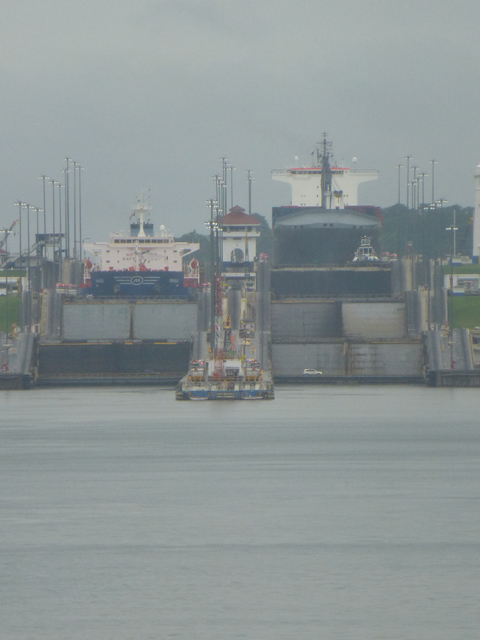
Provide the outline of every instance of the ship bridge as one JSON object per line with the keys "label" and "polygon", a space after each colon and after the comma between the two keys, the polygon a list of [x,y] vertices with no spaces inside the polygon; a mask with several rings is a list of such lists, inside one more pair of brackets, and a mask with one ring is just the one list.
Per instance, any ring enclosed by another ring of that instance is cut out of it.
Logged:
{"label": "ship bridge", "polygon": [[[284,170],[272,170],[272,179],[290,184],[292,192],[291,202],[292,206],[301,206],[305,207],[322,205],[322,167],[308,167],[304,168],[292,168]],[[378,179],[379,171],[356,172],[347,167],[333,167],[330,169],[331,175],[331,195],[328,199],[328,207],[332,209],[358,205],[358,189],[360,184]]]}

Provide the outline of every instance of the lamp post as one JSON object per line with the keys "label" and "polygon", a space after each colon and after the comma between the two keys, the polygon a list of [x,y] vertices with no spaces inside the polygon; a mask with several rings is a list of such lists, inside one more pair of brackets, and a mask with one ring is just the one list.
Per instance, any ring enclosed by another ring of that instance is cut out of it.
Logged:
{"label": "lamp post", "polygon": [[81,178],[82,172],[85,168],[78,164],[78,206],[79,228],[79,257],[80,261],[83,261],[83,250],[82,227],[82,183]]}
{"label": "lamp post", "polygon": [[228,162],[228,158],[222,157],[220,160],[222,164],[222,182],[221,203],[224,216],[227,212],[228,201],[227,194],[227,179],[229,163]]}
{"label": "lamp post", "polygon": [[39,213],[44,211],[39,207],[34,207],[36,214],[36,238],[35,242],[36,252],[36,259],[35,282],[35,291],[38,295],[40,291],[41,273],[40,265],[42,256],[43,244],[39,242],[40,228],[39,217]]}
{"label": "lamp post", "polygon": [[[427,291],[428,295],[427,318],[428,331],[431,329],[431,291],[432,287],[431,266],[431,244],[429,239],[427,246],[427,251],[424,250],[424,262],[426,258],[427,272],[426,271],[427,280]],[[429,205],[423,205],[423,231],[424,245],[425,243],[425,227],[426,229],[426,234],[430,239],[430,210],[436,206],[431,204]],[[434,271],[434,286],[435,284],[435,269]],[[425,221],[425,216],[427,217]]]}
{"label": "lamp post", "polygon": [[217,211],[216,219],[218,223],[219,216],[227,214],[225,208],[226,204],[224,200],[225,193],[224,188],[225,183],[222,177],[215,175],[213,178],[216,188],[216,213]]}
{"label": "lamp post", "polygon": [[31,328],[31,282],[30,259],[30,210],[33,206],[29,204],[24,204],[27,212],[27,293],[26,302],[27,300],[26,309],[26,332],[30,334]]}
{"label": "lamp post", "polygon": [[22,209],[25,203],[21,202],[22,201],[17,201],[14,205],[18,206],[19,226],[19,266],[21,269],[22,257]]}
{"label": "lamp post", "polygon": [[250,170],[246,170],[248,186],[248,212],[250,216],[252,212],[252,184],[253,180],[252,171]]}
{"label": "lamp post", "polygon": [[[406,218],[405,231],[405,250],[406,254],[408,252],[409,242],[410,229],[409,226],[409,218],[410,210],[407,206]],[[413,190],[413,183],[407,180],[407,185],[410,191],[410,186]]]}
{"label": "lamp post", "polygon": [[455,244],[455,234],[458,229],[455,225],[456,219],[456,212],[454,209],[454,216],[453,225],[445,229],[452,232],[451,239],[450,273],[450,311],[448,319],[449,323],[449,336],[451,363],[451,369],[455,369],[455,362],[453,356],[453,309],[454,311],[453,302],[453,258],[455,254],[456,249]]}
{"label": "lamp post", "polygon": [[[436,253],[437,253],[441,263],[443,251],[442,250],[442,245],[441,238],[439,242],[439,228],[438,230],[439,225],[435,223],[434,234],[434,242],[436,249]],[[440,198],[435,201],[435,211],[440,206],[440,214],[443,209],[443,205],[448,202],[445,198]],[[441,216],[440,217],[440,224],[442,223]],[[435,222],[437,217],[435,216]]]}
{"label": "lamp post", "polygon": [[9,351],[10,343],[9,338],[10,334],[9,325],[9,296],[8,285],[9,287],[8,278],[8,237],[12,230],[6,228],[1,231],[4,233],[5,253],[4,271],[5,273],[5,339],[4,343],[5,353],[5,360],[3,366],[3,371],[8,373],[9,367]]}
{"label": "lamp post", "polygon": [[233,208],[234,204],[233,185],[233,172],[236,168],[232,165],[230,163],[228,167],[230,171],[230,197],[231,195],[230,202],[231,208]]}
{"label": "lamp post", "polygon": [[428,173],[424,171],[423,171],[419,173],[419,180],[421,180],[422,188],[422,200],[421,204],[419,201],[419,207],[420,209],[420,204],[423,206],[425,202],[425,194],[424,189],[425,185],[424,181],[425,177],[428,177]]}
{"label": "lamp post", "polygon": [[[221,206],[220,200],[219,187],[220,176],[217,173],[216,175],[211,177],[214,183],[215,187],[215,199],[217,203],[217,207]],[[207,203],[208,205],[208,200]]]}
{"label": "lamp post", "polygon": [[56,262],[56,240],[55,209],[55,187],[58,183],[58,181],[52,179],[49,181],[52,185],[52,231],[53,253],[53,269],[54,289],[57,283]]}
{"label": "lamp post", "polygon": [[47,227],[46,220],[46,186],[45,184],[46,180],[49,180],[48,176],[44,175],[43,174],[40,178],[43,182],[43,210],[44,224],[43,228],[44,236],[43,255],[46,259],[46,231]]}
{"label": "lamp post", "polygon": [[402,158],[406,160],[406,171],[407,181],[406,202],[407,210],[409,207],[409,185],[410,187],[409,178],[409,174],[410,176],[409,170],[409,166],[410,160],[414,158],[413,157],[409,155],[408,155]]}
{"label": "lamp post", "polygon": [[39,244],[38,243],[39,228],[39,212],[42,211],[43,211],[43,209],[39,207],[33,207],[33,208],[36,213],[36,232],[35,245]]}
{"label": "lamp post", "polygon": [[403,165],[399,163],[400,164],[395,165],[395,167],[398,171],[398,193],[397,204],[400,205],[401,199],[400,195],[401,177],[401,168],[403,168],[405,166]]}
{"label": "lamp post", "polygon": [[[418,255],[417,220],[417,216],[414,212],[412,220],[411,238],[412,246],[412,254]],[[418,178],[415,177],[412,181],[412,209],[415,210],[417,209],[418,195]],[[417,168],[419,167],[412,167],[412,170]]]}
{"label": "lamp post", "polygon": [[[418,196],[417,205],[419,213],[423,210],[422,217],[422,253],[424,262],[428,252],[426,247],[425,222],[425,213],[424,209],[425,199],[424,189],[425,185],[425,177],[429,175],[424,171],[423,171],[418,174]],[[422,199],[420,203],[420,181],[421,183],[421,197]]]}
{"label": "lamp post", "polygon": [[215,312],[216,304],[215,297],[216,275],[216,258],[215,235],[218,225],[214,218],[215,207],[217,206],[217,201],[211,199],[206,202],[210,209],[210,220],[205,223],[206,227],[210,232],[210,278],[211,282],[210,293],[210,346],[213,358],[214,357],[215,343]]}
{"label": "lamp post", "polygon": [[432,166],[431,175],[432,180],[431,181],[432,191],[431,202],[433,203],[435,202],[434,191],[434,165],[438,162],[434,159],[430,160],[430,162]]}
{"label": "lamp post", "polygon": [[[415,165],[410,168],[413,173],[412,185],[416,185],[418,184],[417,179],[417,171],[419,167]],[[417,193],[414,187],[412,187],[412,204],[411,208],[413,209],[417,208]]]}
{"label": "lamp post", "polygon": [[443,208],[443,204],[448,201],[443,198],[431,203],[430,208],[433,212],[433,233],[432,231],[433,241],[434,271],[433,277],[434,281],[435,316],[434,320],[436,329],[437,321],[440,325],[442,321],[442,307],[440,307],[440,291],[443,287],[442,258],[442,242],[441,240],[437,210]]}
{"label": "lamp post", "polygon": [[65,178],[65,219],[66,249],[66,257],[69,258],[70,256],[70,209],[69,186],[69,174],[70,172],[69,163],[74,161],[67,157],[63,159],[66,162],[66,166],[64,170]]}
{"label": "lamp post", "polygon": [[77,258],[77,168],[81,165],[77,162],[72,160],[73,168],[73,187],[74,191],[73,196],[73,259],[76,260]]}
{"label": "lamp post", "polygon": [[400,218],[401,190],[401,168],[405,167],[400,163],[394,166],[398,171],[398,190],[397,205],[396,228],[396,252],[398,256],[400,252],[401,241],[400,243]]}
{"label": "lamp post", "polygon": [[23,312],[23,302],[22,279],[22,263],[23,259],[22,252],[22,208],[26,204],[18,200],[15,204],[18,206],[19,222],[19,267],[20,273],[19,282],[20,284],[19,289],[20,311],[19,315],[20,325],[20,331],[23,332],[23,319],[24,321]]}
{"label": "lamp post", "polygon": [[62,235],[62,193],[61,191],[64,185],[57,181],[59,201],[59,278],[63,283],[63,258],[62,254],[63,250]]}

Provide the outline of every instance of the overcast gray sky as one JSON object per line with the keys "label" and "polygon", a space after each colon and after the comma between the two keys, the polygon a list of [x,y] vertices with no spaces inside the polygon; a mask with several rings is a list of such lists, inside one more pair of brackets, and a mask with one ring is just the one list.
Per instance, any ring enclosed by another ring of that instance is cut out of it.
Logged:
{"label": "overcast gray sky", "polygon": [[[154,222],[166,224],[176,235],[195,228],[203,232],[208,213],[205,200],[216,195],[211,177],[220,171],[219,157],[227,156],[236,169],[234,176],[234,201],[247,209],[246,169],[253,170],[253,209],[270,219],[272,205],[289,204],[289,187],[271,180],[271,170],[310,163],[311,152],[325,130],[332,141],[336,161],[348,164],[355,155],[358,170],[379,169],[380,179],[363,187],[360,198],[365,203],[386,206],[397,202],[397,164],[406,155],[414,156],[412,163],[430,173],[429,160],[435,159],[435,195],[465,206],[474,204],[473,172],[480,161],[480,2],[476,0],[301,0],[41,0],[0,0],[1,155],[0,184],[0,228],[8,225],[16,216],[15,200],[42,206],[41,173],[62,181],[65,155],[85,166],[82,182],[84,236],[104,240],[112,230],[126,229],[131,210],[142,187],[149,188]],[[431,194],[430,178],[425,178],[426,192]]]}

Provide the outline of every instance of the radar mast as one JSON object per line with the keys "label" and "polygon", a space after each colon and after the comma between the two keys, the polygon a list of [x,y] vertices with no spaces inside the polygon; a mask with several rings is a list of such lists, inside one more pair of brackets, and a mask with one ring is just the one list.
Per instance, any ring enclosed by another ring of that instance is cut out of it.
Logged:
{"label": "radar mast", "polygon": [[328,209],[332,209],[332,172],[330,162],[332,142],[327,140],[327,133],[324,131],[323,140],[321,143],[317,143],[316,154],[316,166],[322,168],[321,178],[322,207]]}

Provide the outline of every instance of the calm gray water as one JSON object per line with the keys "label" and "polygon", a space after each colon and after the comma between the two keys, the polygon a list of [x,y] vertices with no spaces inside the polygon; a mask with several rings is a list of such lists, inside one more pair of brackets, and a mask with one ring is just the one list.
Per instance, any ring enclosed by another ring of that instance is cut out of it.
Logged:
{"label": "calm gray water", "polygon": [[178,403],[172,391],[152,389],[42,390],[0,393],[0,569],[0,640],[248,639],[255,640],[365,639],[478,640],[480,623],[480,392],[476,390],[443,390],[408,387],[308,387],[279,387],[274,402]]}

